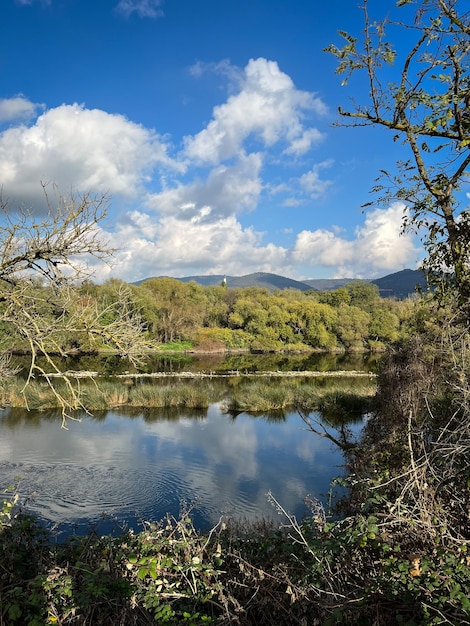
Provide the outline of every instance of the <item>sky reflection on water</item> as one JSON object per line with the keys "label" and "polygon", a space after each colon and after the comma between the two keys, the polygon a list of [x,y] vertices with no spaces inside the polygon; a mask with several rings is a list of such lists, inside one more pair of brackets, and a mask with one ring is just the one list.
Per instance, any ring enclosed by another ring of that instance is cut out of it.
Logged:
{"label": "sky reflection on water", "polygon": [[216,523],[222,513],[250,519],[277,514],[265,496],[270,490],[284,508],[300,518],[305,512],[304,497],[308,494],[325,499],[332,478],[342,473],[342,455],[330,442],[306,431],[302,420],[295,412],[276,421],[241,413],[235,418],[223,413],[218,404],[212,404],[201,419],[182,412],[178,419],[164,419],[164,414],[146,415],[108,412],[99,419],[83,415],[81,422],[69,422],[69,430],[60,429],[60,418],[5,409],[0,412],[0,487],[8,487],[21,478],[20,493],[23,499],[34,493],[28,504],[28,509],[40,515],[49,525],[59,523],[66,533],[74,526],[81,533],[98,523],[100,532],[110,532],[114,522],[109,519],[100,522],[103,513],[128,526],[138,528],[141,521],[159,520],[168,512],[177,516],[182,502],[195,503],[193,515],[196,526],[203,528]]}

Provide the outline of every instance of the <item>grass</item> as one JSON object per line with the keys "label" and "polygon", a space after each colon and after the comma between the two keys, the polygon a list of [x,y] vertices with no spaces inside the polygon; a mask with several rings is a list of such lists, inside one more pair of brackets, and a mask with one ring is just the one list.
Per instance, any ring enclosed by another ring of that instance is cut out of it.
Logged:
{"label": "grass", "polygon": [[292,379],[283,379],[274,381],[266,380],[252,380],[233,389],[230,396],[225,402],[225,409],[229,412],[236,412],[245,411],[250,413],[289,410],[298,407],[308,411],[318,410],[332,412],[341,412],[343,416],[349,412],[366,412],[369,408],[376,391],[376,383],[365,378],[357,379],[342,378],[326,381],[319,379],[312,380]]}
{"label": "grass", "polygon": [[[224,387],[208,379],[174,380],[170,383],[135,381],[131,378],[117,381],[107,380],[98,381],[84,380],[77,382],[75,388],[82,407],[90,411],[98,411],[120,407],[165,408],[208,408],[210,404],[223,400],[226,412],[267,413],[277,411],[293,410],[300,405],[305,410],[319,410],[331,413],[364,412],[376,392],[375,382],[368,379],[338,378],[328,380],[316,379],[289,378],[272,380],[268,379],[246,379],[238,377],[232,382],[229,378]],[[0,401],[2,405],[41,411],[60,407],[57,395],[46,382],[32,381],[25,389],[23,381],[13,379],[0,387]],[[59,379],[54,384],[55,390],[66,399],[72,400],[70,391]]]}

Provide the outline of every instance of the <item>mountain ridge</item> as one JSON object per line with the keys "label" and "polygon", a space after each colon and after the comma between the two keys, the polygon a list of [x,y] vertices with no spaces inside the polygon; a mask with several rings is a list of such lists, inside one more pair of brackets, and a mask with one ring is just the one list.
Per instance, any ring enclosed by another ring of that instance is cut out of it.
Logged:
{"label": "mountain ridge", "polygon": [[[257,272],[240,276],[234,276],[218,274],[210,275],[195,275],[183,277],[171,277],[185,283],[194,282],[203,286],[219,286],[225,282],[228,288],[260,287],[269,289],[271,291],[287,289],[297,289],[301,291],[327,291],[334,290],[356,279],[349,278],[327,279],[308,279],[300,281],[272,273]],[[381,297],[392,297],[403,299],[415,293],[417,287],[424,291],[428,290],[425,275],[421,270],[404,269],[377,279],[362,279],[378,286]],[[147,278],[133,283],[139,285],[152,278]],[[164,275],[157,278],[169,278]]]}

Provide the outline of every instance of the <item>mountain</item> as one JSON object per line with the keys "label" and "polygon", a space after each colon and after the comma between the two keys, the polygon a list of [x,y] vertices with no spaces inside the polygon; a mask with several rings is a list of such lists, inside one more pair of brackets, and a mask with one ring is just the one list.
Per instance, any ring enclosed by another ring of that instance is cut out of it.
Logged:
{"label": "mountain", "polygon": [[391,274],[379,279],[372,280],[371,282],[378,286],[381,297],[394,297],[398,299],[403,299],[416,292],[416,286],[424,292],[428,290],[425,274],[419,270],[407,269]]}
{"label": "mountain", "polygon": [[[317,291],[331,291],[343,286],[355,279],[348,278],[328,279],[310,279],[302,281],[295,280],[275,274],[259,272],[242,276],[202,275],[189,276],[174,279],[186,283],[193,282],[205,286],[220,286],[225,279],[228,288],[262,287],[271,291],[287,289],[296,289],[302,291],[312,290]],[[394,297],[402,300],[416,292],[416,285],[426,292],[427,287],[424,273],[418,270],[407,269],[376,279],[366,280],[378,286],[381,297]],[[139,285],[149,278],[134,283]]]}
{"label": "mountain", "polygon": [[[265,288],[271,291],[287,289],[296,289],[302,291],[312,290],[311,286],[305,282],[299,281],[278,275],[269,273],[258,272],[237,277],[236,276],[212,275],[200,275],[175,278],[175,279],[185,283],[193,282],[205,286],[220,286],[225,279],[228,288],[237,288],[256,287]],[[137,282],[133,284],[140,285],[149,278]]]}
{"label": "mountain", "polygon": [[270,291],[288,289],[296,289],[302,291],[306,291],[313,288],[305,282],[295,280],[275,274],[259,272],[239,277],[227,277],[227,286],[232,287],[243,288],[253,286],[265,288],[269,289]]}
{"label": "mountain", "polygon": [[315,290],[322,291],[326,291],[335,290],[345,285],[355,279],[347,278],[338,278],[336,279],[308,279],[302,282],[307,284]]}

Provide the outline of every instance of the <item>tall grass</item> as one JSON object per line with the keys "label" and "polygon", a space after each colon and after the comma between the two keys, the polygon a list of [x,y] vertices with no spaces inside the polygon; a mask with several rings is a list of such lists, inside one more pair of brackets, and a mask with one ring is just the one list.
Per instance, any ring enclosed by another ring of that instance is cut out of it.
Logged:
{"label": "tall grass", "polygon": [[[121,407],[158,408],[208,408],[210,404],[223,400],[224,408],[227,412],[253,412],[266,413],[293,409],[300,407],[305,410],[319,410],[336,414],[340,411],[349,412],[363,412],[376,391],[375,381],[364,379],[330,379],[326,382],[322,378],[310,379],[244,379],[236,376],[236,384],[214,385],[213,381],[196,379],[163,384],[159,381],[146,382],[127,380],[108,381],[82,380],[76,389],[78,399],[84,409],[92,412]],[[4,406],[41,410],[60,408],[56,395],[46,382],[32,381],[24,389],[24,381],[11,380],[6,384],[0,385],[0,403]],[[69,392],[60,380],[54,382],[55,389],[64,395]]]}
{"label": "tall grass", "polygon": [[283,379],[274,381],[260,380],[250,381],[233,389],[230,396],[225,400],[225,409],[229,412],[265,412],[299,408],[310,411],[314,410],[338,412],[362,412],[367,411],[376,391],[375,381],[366,379],[336,379],[325,382],[320,379],[302,381],[298,379],[293,380]]}

